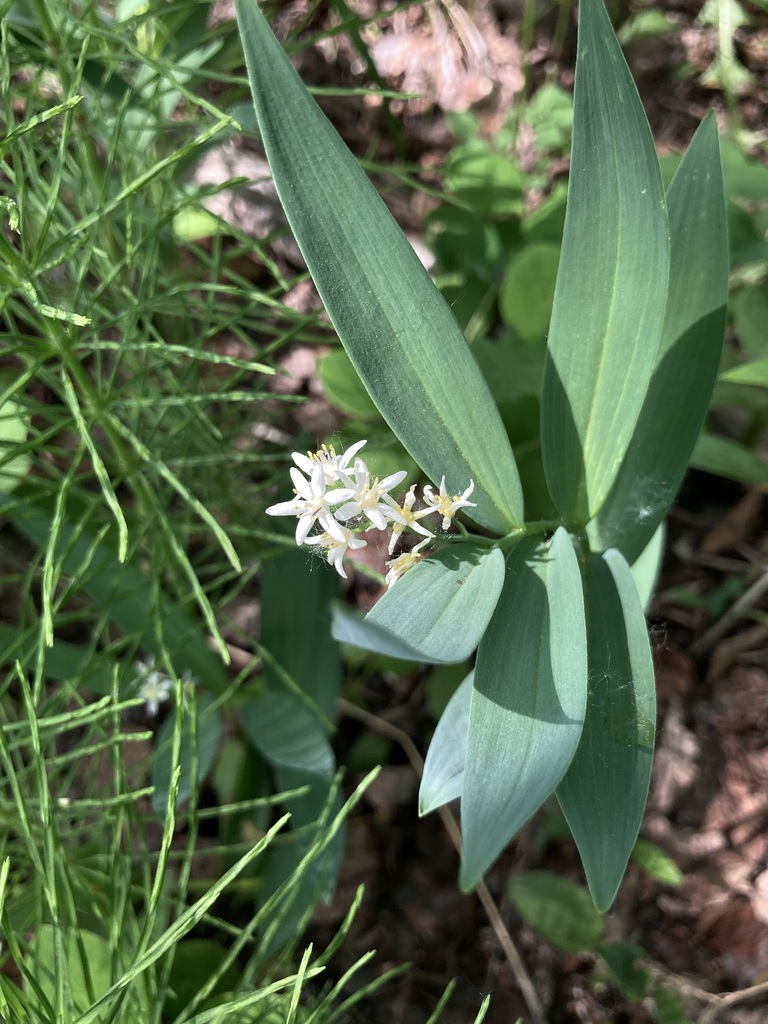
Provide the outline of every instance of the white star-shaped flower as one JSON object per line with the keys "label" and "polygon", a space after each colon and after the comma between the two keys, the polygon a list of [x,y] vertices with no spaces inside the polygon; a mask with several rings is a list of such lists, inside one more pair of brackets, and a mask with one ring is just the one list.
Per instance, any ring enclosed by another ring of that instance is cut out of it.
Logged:
{"label": "white star-shaped flower", "polygon": [[464,507],[476,507],[476,504],[467,500],[474,488],[474,482],[470,481],[469,487],[460,495],[448,496],[446,489],[444,475],[441,480],[439,493],[435,494],[431,485],[425,486],[423,490],[424,501],[430,506],[429,512],[435,511],[442,516],[442,529],[447,531],[450,527],[452,518],[458,510]]}
{"label": "white star-shaped flower", "polygon": [[300,546],[305,542],[313,526],[316,522],[327,532],[342,542],[346,538],[335,517],[331,507],[352,497],[352,491],[347,488],[338,488],[327,492],[326,487],[325,469],[321,462],[317,461],[312,464],[311,476],[307,480],[295,467],[289,471],[294,485],[296,497],[292,500],[275,504],[266,509],[267,514],[275,516],[294,515],[298,520],[296,530],[296,543]]}
{"label": "white star-shaped flower", "polygon": [[146,703],[146,713],[153,718],[158,712],[160,703],[167,701],[173,689],[173,681],[163,673],[155,668],[155,657],[151,656],[146,661],[138,660],[133,664],[138,676],[133,684],[138,686],[138,694]]}
{"label": "white star-shaped flower", "polygon": [[325,549],[327,561],[335,568],[339,575],[346,579],[347,575],[344,569],[342,560],[346,555],[348,550],[355,550],[367,546],[367,542],[356,537],[355,532],[347,527],[339,526],[344,535],[343,541],[325,531],[322,535],[311,536],[306,539],[305,544],[316,544]]}
{"label": "white star-shaped flower", "polygon": [[348,491],[347,500],[335,513],[336,519],[341,523],[364,515],[376,529],[385,530],[390,521],[398,522],[402,520],[397,504],[389,496],[388,492],[402,482],[407,476],[406,470],[389,475],[379,482],[378,477],[372,481],[366,464],[360,459],[356,459],[354,469],[351,475],[342,472],[341,477]]}
{"label": "white star-shaped flower", "polygon": [[389,554],[392,555],[398,540],[406,528],[411,529],[428,539],[434,539],[434,535],[417,521],[434,510],[429,508],[413,511],[413,506],[416,500],[415,489],[416,485],[413,485],[407,493],[402,504],[398,505],[387,495],[384,500],[399,513],[400,519],[393,521],[392,532],[388,549]]}
{"label": "white star-shaped flower", "polygon": [[366,444],[367,440],[361,440],[352,445],[342,454],[337,454],[333,446],[324,445],[314,453],[303,454],[296,452],[292,453],[292,459],[301,470],[310,477],[318,461],[323,467],[326,484],[333,485],[341,480],[341,474],[349,471],[354,464],[353,460],[357,454]]}

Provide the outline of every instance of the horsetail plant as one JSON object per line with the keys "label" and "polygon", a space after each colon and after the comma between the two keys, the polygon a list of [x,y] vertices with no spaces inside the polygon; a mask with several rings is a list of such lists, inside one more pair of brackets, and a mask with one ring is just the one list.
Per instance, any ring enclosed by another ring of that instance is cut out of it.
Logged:
{"label": "horsetail plant", "polygon": [[[333,624],[336,638],[375,651],[427,662],[460,662],[477,650],[475,666],[448,705],[430,746],[420,794],[421,814],[460,796],[463,840],[461,886],[472,889],[512,837],[551,794],[556,795],[577,843],[595,904],[605,910],[614,899],[639,829],[648,789],[655,732],[654,674],[643,609],[658,568],[663,520],[683,477],[707,409],[722,346],[727,285],[727,233],[717,131],[713,113],[702,122],[665,194],[649,125],[602,0],[581,0],[568,202],[541,396],[541,460],[555,515],[546,521],[526,522],[523,487],[501,416],[458,324],[374,189],[302,84],[253,0],[235,0],[259,128],[283,206],[338,336],[379,411],[422,470],[446,495],[473,495],[462,511],[478,531],[437,541],[361,621],[338,609]],[[348,540],[329,507],[316,520],[338,548]],[[297,497],[292,507],[302,539],[314,542]],[[391,524],[405,528],[402,505],[384,500]],[[336,509],[353,499],[338,492]]]}

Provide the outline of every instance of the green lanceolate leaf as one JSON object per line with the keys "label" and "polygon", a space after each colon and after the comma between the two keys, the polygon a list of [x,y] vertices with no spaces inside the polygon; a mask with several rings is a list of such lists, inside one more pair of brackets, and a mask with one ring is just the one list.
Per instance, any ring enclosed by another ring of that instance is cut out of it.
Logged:
{"label": "green lanceolate leaf", "polygon": [[523,520],[522,494],[511,447],[487,387],[457,323],[408,242],[356,162],[298,78],[253,0],[237,0],[236,7],[259,127],[281,202],[338,335],[377,407],[401,442],[432,480],[438,483],[444,473],[449,491],[458,493],[475,480],[473,520],[494,532],[505,533]]}
{"label": "green lanceolate leaf", "polygon": [[275,690],[270,690],[260,696],[246,698],[241,709],[241,718],[246,737],[272,765],[293,769],[307,771],[328,780],[332,777],[335,766],[334,756],[328,740],[318,719],[291,694]]}
{"label": "green lanceolate leaf", "polygon": [[584,523],[599,510],[607,496],[628,445],[644,399],[660,339],[668,277],[667,223],[660,171],[647,119],[601,0],[581,0],[574,105],[574,128],[567,212],[550,329],[542,401],[542,450],[547,480],[553,500],[561,514]]}
{"label": "green lanceolate leaf", "polygon": [[595,905],[602,911],[610,906],[622,878],[640,826],[648,790],[655,732],[655,696],[653,666],[643,610],[628,566],[619,552],[612,550],[591,557],[585,571],[585,604],[587,621],[589,684],[587,713],[578,750],[556,794],[578,846]]}
{"label": "green lanceolate leaf", "polygon": [[633,437],[608,498],[588,528],[592,549],[618,548],[631,563],[649,542],[678,491],[704,421],[719,364],[723,340],[728,284],[728,230],[715,117],[712,112],[699,127],[667,191],[670,238],[670,280],[662,339],[645,401]]}
{"label": "green lanceolate leaf", "polygon": [[495,612],[478,652],[471,703],[463,786],[461,795],[463,846],[461,884],[465,890],[474,887],[502,849],[559,784],[577,748],[584,721],[587,691],[587,648],[581,575],[570,536],[560,527],[549,545],[531,540],[520,543],[508,558],[504,587]]}
{"label": "green lanceolate leaf", "polygon": [[336,640],[398,658],[437,664],[462,662],[474,651],[487,627],[501,592],[504,576],[504,559],[499,549],[480,548],[470,544],[456,544],[434,553],[412,568],[386,592],[362,621],[339,607],[334,609],[332,634]]}
{"label": "green lanceolate leaf", "polygon": [[465,762],[469,718],[474,672],[470,672],[457,689],[448,703],[438,723],[427,753],[419,793],[419,814],[424,815],[461,795]]}

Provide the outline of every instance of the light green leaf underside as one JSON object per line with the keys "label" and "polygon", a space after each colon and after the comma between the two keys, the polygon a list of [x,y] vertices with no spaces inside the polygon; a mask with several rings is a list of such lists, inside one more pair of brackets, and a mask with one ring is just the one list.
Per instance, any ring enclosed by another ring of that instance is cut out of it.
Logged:
{"label": "light green leaf underside", "polygon": [[667,193],[670,234],[670,281],[662,339],[646,397],[633,437],[609,496],[588,529],[593,550],[618,547],[630,563],[635,560],[652,537],[678,491],[704,421],[719,364],[723,339],[728,283],[728,232],[716,122],[712,112],[700,126],[681,162]]}
{"label": "light green leaf underside", "polygon": [[504,587],[495,612],[478,652],[471,703],[462,796],[462,826],[463,846],[461,884],[465,890],[474,887],[502,849],[556,787],[565,772],[578,745],[584,719],[587,688],[587,651],[581,576],[570,536],[560,527],[549,545],[530,540],[521,543],[508,558]]}
{"label": "light green leaf underside", "polygon": [[237,13],[259,127],[281,202],[338,335],[379,410],[410,454],[436,484],[444,474],[450,493],[459,493],[474,479],[477,508],[468,511],[475,522],[500,534],[523,521],[522,494],[513,455],[497,409],[458,324],[391,215],[348,150],[306,90],[252,0],[236,0]]}
{"label": "light green leaf underside", "polygon": [[474,676],[474,672],[470,672],[454,693],[439,720],[427,752],[419,793],[419,815],[425,815],[461,795],[466,752],[470,706]]}
{"label": "light green leaf underside", "polygon": [[663,559],[666,536],[665,522],[661,522],[645,548],[630,566],[631,573],[636,586],[642,607],[646,613],[654,594]]}
{"label": "light green leaf underside", "polygon": [[642,405],[659,343],[667,288],[669,257],[663,187],[651,134],[639,97],[601,0],[581,0],[574,107],[574,130],[567,212],[549,336],[542,405],[542,449],[547,480],[553,500],[561,514],[584,523],[599,510],[612,485]]}
{"label": "light green leaf underside", "polygon": [[587,712],[579,748],[556,794],[577,843],[594,902],[601,911],[610,907],[622,878],[640,826],[648,790],[655,733],[655,695],[653,666],[643,610],[628,566],[619,552],[611,550],[591,557],[585,571],[585,599],[589,660],[589,690]]}
{"label": "light green leaf underside", "polygon": [[504,560],[500,550],[458,543],[433,554],[412,568],[387,592],[361,621],[339,607],[334,609],[332,633],[336,640],[398,658],[436,664],[461,662],[474,651],[487,627],[500,594],[504,578]]}

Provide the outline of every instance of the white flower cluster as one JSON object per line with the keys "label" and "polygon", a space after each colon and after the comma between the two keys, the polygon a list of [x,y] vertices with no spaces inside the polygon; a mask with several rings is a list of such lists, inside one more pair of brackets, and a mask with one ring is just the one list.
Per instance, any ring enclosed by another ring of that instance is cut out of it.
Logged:
{"label": "white flower cluster", "polygon": [[[137,674],[132,685],[137,687],[138,695],[145,701],[147,714],[153,718],[158,712],[160,703],[167,701],[173,691],[174,685],[173,680],[164,672],[155,667],[155,657],[151,656],[147,659],[134,661],[134,668]],[[186,669],[181,678],[182,686],[187,688],[193,685],[195,681],[190,671]]]}
{"label": "white flower cluster", "polygon": [[381,480],[372,477],[364,460],[357,455],[367,441],[360,440],[339,456],[332,447],[324,446],[315,453],[292,453],[296,466],[290,469],[295,498],[267,507],[267,514],[277,516],[293,516],[297,517],[296,544],[316,545],[325,552],[327,560],[343,578],[347,578],[342,561],[348,551],[368,546],[357,534],[363,531],[392,529],[389,550],[390,556],[404,530],[410,529],[425,538],[410,551],[388,562],[387,586],[391,585],[421,557],[423,549],[435,536],[420,523],[426,516],[436,513],[442,518],[442,529],[447,531],[456,512],[463,507],[476,507],[468,498],[474,487],[473,481],[461,495],[448,496],[444,476],[437,494],[430,485],[423,487],[424,508],[415,509],[415,484],[410,488],[401,505],[388,493],[403,482],[407,474],[403,471],[392,474]]}

